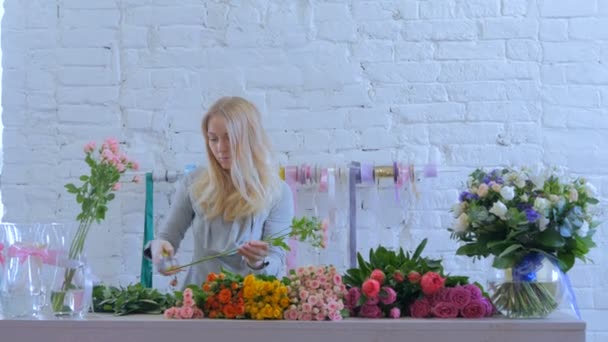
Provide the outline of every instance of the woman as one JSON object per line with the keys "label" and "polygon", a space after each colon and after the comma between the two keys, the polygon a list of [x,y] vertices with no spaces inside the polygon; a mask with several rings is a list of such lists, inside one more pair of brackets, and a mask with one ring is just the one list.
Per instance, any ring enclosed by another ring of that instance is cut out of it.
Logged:
{"label": "woman", "polygon": [[[225,97],[218,100],[205,115],[202,122],[202,131],[206,144],[209,166],[205,169],[199,169],[186,175],[178,185],[171,211],[156,240],[151,242],[151,255],[156,264],[162,255],[173,256],[188,229],[193,229],[194,247],[193,261],[237,248],[238,253],[190,266],[184,284],[202,284],[210,272],[219,272],[221,268],[240,274],[260,273],[282,277],[285,267],[285,252],[280,248],[271,246],[263,241],[265,237],[289,230],[294,213],[292,195],[288,185],[279,178],[278,169],[272,161],[269,140],[262,127],[260,113],[253,104],[240,97]],[[169,275],[175,272],[164,272]]]}

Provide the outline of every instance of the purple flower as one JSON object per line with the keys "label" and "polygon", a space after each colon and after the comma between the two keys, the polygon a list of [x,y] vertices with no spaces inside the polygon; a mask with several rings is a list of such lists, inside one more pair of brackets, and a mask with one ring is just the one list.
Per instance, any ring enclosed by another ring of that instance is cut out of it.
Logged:
{"label": "purple flower", "polygon": [[471,295],[471,299],[479,299],[482,297],[482,293],[481,289],[477,286],[473,284],[467,284],[462,287],[469,291]]}
{"label": "purple flower", "polygon": [[464,191],[460,194],[459,199],[460,203],[461,202],[473,200],[479,198],[477,194],[475,194],[465,191]]}
{"label": "purple flower", "polygon": [[528,222],[532,223],[535,222],[540,218],[540,214],[533,209],[529,208],[525,210],[525,212]]}
{"label": "purple flower", "polygon": [[488,317],[493,315],[494,311],[494,307],[490,300],[488,298],[484,297],[482,299],[481,297],[481,301],[484,305],[486,310],[485,311],[485,316]]}
{"label": "purple flower", "polygon": [[345,303],[346,307],[350,309],[354,309],[357,305],[361,295],[360,289],[356,287],[352,287],[348,292],[345,297]]}

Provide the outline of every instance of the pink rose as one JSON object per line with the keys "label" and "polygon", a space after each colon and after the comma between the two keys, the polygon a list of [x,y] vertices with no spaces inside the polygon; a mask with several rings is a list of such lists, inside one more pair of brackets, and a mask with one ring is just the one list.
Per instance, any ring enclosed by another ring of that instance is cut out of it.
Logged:
{"label": "pink rose", "polygon": [[184,297],[183,304],[184,307],[192,307],[194,306],[194,302],[192,298],[190,298]]}
{"label": "pink rose", "polygon": [[449,302],[439,302],[432,308],[432,312],[435,317],[440,318],[454,318],[458,316],[459,311],[454,304],[453,304]]}
{"label": "pink rose", "polygon": [[339,311],[333,311],[329,313],[329,319],[333,321],[335,321],[342,320],[342,316]]}
{"label": "pink rose", "polygon": [[393,275],[393,279],[398,283],[400,283],[404,281],[406,279],[401,271],[395,271]]}
{"label": "pink rose", "polygon": [[340,274],[335,274],[333,277],[333,281],[334,285],[340,285],[342,283],[342,279]]}
{"label": "pink rose", "polygon": [[431,306],[434,306],[436,303],[449,301],[448,294],[449,296],[449,289],[447,288],[442,288],[433,295],[427,297]]}
{"label": "pink rose", "polygon": [[408,281],[413,284],[417,284],[420,280],[421,278],[420,273],[415,271],[412,271],[408,273]]}
{"label": "pink rose", "polygon": [[459,286],[452,288],[448,289],[448,300],[453,304],[459,309],[464,308],[471,300],[471,293],[463,287]]}
{"label": "pink rose", "polygon": [[323,313],[317,313],[314,318],[315,320],[320,321],[324,321],[326,317],[325,316]]}
{"label": "pink rose", "polygon": [[193,317],[194,313],[194,311],[192,307],[183,307],[181,308],[180,309],[180,317],[183,319],[189,319]]}
{"label": "pink rose", "polygon": [[380,288],[380,284],[377,280],[373,279],[368,279],[363,283],[361,291],[369,298],[371,297],[375,297],[379,294]]}
{"label": "pink rose", "polygon": [[378,318],[382,317],[382,312],[380,308],[376,305],[369,305],[367,304],[362,306],[359,312],[360,317],[371,318]]}
{"label": "pink rose", "polygon": [[380,299],[383,304],[387,305],[391,304],[395,302],[397,298],[397,295],[394,289],[390,287],[382,287],[382,290],[379,296]]}
{"label": "pink rose", "polygon": [[410,313],[411,317],[416,318],[424,318],[428,317],[431,313],[431,306],[429,302],[426,298],[421,298],[423,299],[418,299],[411,304],[410,307]]}
{"label": "pink rose", "polygon": [[166,319],[170,319],[175,317],[176,315],[176,308],[174,307],[173,307],[166,309],[164,312],[164,316]]}
{"label": "pink rose", "polygon": [[486,317],[489,317],[493,315],[495,310],[495,309],[492,303],[488,298],[484,297],[483,297],[479,300],[485,305],[485,309]]}
{"label": "pink rose", "polygon": [[365,303],[367,305],[377,305],[379,302],[379,297],[372,297],[367,299]]}
{"label": "pink rose", "polygon": [[198,307],[194,309],[193,318],[197,319],[204,318],[204,312]]}
{"label": "pink rose", "polygon": [[432,295],[437,292],[444,287],[445,282],[445,278],[442,277],[438,274],[434,272],[427,272],[421,277],[420,281],[422,290],[425,295]]}
{"label": "pink rose", "polygon": [[370,276],[370,278],[375,280],[379,282],[381,284],[383,284],[385,280],[385,274],[380,269],[376,269],[374,270],[373,270]]}
{"label": "pink rose", "polygon": [[307,321],[311,321],[312,319],[312,314],[308,312],[304,312],[306,313],[300,313],[298,319],[300,320]]}
{"label": "pink rose", "polygon": [[284,312],[284,319],[289,320],[297,320],[298,316],[298,312],[294,309],[289,309]]}
{"label": "pink rose", "polygon": [[399,318],[401,314],[400,309],[398,307],[394,307],[390,310],[389,315],[389,317],[395,319]]}
{"label": "pink rose", "polygon": [[480,299],[482,296],[482,292],[480,288],[476,285],[472,284],[468,284],[463,286],[463,288],[467,289],[470,293],[471,295],[471,299]]}
{"label": "pink rose", "polygon": [[299,296],[301,300],[306,300],[308,298],[309,294],[309,292],[303,289],[302,288],[299,292]]}
{"label": "pink rose", "polygon": [[349,308],[354,308],[356,307],[361,296],[361,293],[359,289],[360,288],[354,287],[350,289],[349,290],[345,297],[345,305]]}
{"label": "pink rose", "polygon": [[481,318],[485,316],[486,314],[486,307],[484,303],[480,300],[477,299],[470,301],[465,307],[460,310],[461,315],[465,318]]}

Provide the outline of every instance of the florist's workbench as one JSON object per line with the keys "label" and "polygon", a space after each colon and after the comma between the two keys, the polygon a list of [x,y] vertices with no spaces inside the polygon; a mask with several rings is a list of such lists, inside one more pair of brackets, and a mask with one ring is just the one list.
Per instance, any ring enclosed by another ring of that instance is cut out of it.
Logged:
{"label": "florist's workbench", "polygon": [[84,342],[108,342],[127,341],[131,342],[230,341],[265,342],[274,341],[303,342],[338,341],[351,342],[366,341],[471,342],[480,341],[503,342],[511,341],[524,342],[585,342],[585,322],[563,315],[556,314],[547,319],[527,320],[512,320],[501,318],[471,319],[362,319],[354,318],[336,322],[268,321],[203,319],[199,320],[165,320],[161,315],[137,315],[118,317],[106,314],[89,314],[86,320],[0,320],[0,341],[39,342],[71,341]]}

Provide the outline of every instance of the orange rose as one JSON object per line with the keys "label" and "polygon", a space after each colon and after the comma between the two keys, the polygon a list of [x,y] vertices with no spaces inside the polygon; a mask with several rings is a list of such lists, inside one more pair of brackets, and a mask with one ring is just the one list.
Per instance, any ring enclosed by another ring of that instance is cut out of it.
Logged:
{"label": "orange rose", "polygon": [[229,302],[231,300],[232,296],[232,294],[230,290],[226,289],[222,289],[219,293],[218,296],[219,302],[224,304]]}

